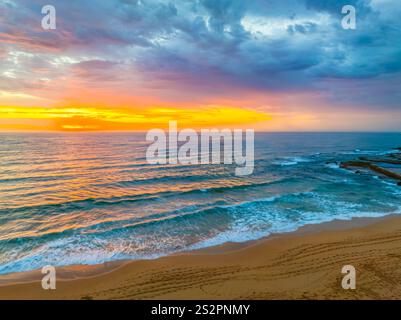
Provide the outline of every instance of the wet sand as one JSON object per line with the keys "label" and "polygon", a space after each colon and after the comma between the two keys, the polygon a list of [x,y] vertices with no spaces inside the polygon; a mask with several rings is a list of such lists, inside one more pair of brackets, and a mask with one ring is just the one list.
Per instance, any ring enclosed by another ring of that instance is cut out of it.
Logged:
{"label": "wet sand", "polygon": [[[70,266],[57,269],[57,290],[43,290],[40,281],[42,275],[40,270],[30,272],[0,276],[0,299],[401,299],[401,217],[395,216],[382,218],[358,218],[351,221],[337,221],[316,225],[306,226],[295,232],[270,236],[264,239],[243,244],[232,243],[221,246],[169,256],[153,260],[116,262],[93,266]],[[345,290],[341,288],[342,266],[352,264],[357,270],[356,290]]]}

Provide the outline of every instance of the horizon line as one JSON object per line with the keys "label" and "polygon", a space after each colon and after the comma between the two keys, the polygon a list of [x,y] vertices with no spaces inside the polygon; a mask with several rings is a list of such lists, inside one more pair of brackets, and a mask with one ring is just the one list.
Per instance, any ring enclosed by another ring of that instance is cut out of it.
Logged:
{"label": "horizon line", "polygon": [[[82,133],[146,133],[150,130],[156,129],[160,129],[168,132],[168,129],[157,128],[153,128],[146,131],[142,130],[4,130],[0,130],[0,134],[11,133],[59,133],[73,134]],[[310,130],[303,130],[295,131],[297,130],[281,131],[272,131],[258,130],[254,130],[255,133],[400,133],[401,135],[401,130],[389,130],[385,131],[377,130],[372,131],[362,130],[351,131],[343,130],[332,130],[328,131]],[[211,130],[214,129],[221,130],[226,129],[233,130],[235,129],[229,128],[225,128],[221,129],[215,128],[203,128]],[[237,128],[240,130],[248,130],[253,128]],[[178,132],[188,128],[177,129]],[[194,131],[199,132],[204,129],[197,129]]]}

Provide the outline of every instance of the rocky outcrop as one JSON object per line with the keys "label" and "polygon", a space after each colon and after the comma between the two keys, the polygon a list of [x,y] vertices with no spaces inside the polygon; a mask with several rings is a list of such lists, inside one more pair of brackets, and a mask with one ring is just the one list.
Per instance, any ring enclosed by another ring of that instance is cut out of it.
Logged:
{"label": "rocky outcrop", "polygon": [[395,164],[400,164],[401,166],[401,160],[384,159],[384,158],[373,159],[364,157],[359,157],[360,160],[370,162],[382,163]]}
{"label": "rocky outcrop", "polygon": [[[397,184],[401,186],[401,173],[395,172],[401,170],[401,155],[398,151],[398,153],[389,154],[385,156],[379,157],[373,157],[369,158],[365,157],[359,157],[359,159],[354,161],[346,161],[341,163],[340,166],[342,168],[349,169],[364,168],[379,174],[398,181]],[[384,164],[391,167],[383,168],[380,164]],[[401,148],[396,148],[395,150],[401,150]]]}

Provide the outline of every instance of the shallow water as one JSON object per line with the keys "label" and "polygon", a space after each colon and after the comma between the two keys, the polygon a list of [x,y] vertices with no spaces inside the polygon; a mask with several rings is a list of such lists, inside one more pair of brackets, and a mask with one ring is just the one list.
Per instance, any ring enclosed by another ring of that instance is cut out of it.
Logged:
{"label": "shallow water", "polygon": [[365,156],[388,153],[392,148],[401,146],[401,134],[391,133],[257,133],[255,139],[255,170],[251,176],[237,177],[234,173],[235,166],[213,165],[148,165],[144,155],[148,145],[142,133],[23,133],[1,133],[0,141],[0,274],[36,269],[46,265],[93,264],[111,260],[152,258],[178,251],[205,247],[231,241],[243,241],[260,238],[271,233],[290,231],[306,224],[356,217],[367,217],[401,213],[401,189],[393,181],[366,174],[356,174],[339,168],[335,162]]}

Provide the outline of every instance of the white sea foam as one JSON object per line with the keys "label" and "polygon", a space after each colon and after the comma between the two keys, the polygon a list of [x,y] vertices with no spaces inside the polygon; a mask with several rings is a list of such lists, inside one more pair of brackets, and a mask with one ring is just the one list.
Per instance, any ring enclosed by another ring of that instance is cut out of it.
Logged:
{"label": "white sea foam", "polygon": [[293,157],[285,157],[279,158],[280,160],[273,161],[273,164],[283,166],[288,166],[295,165],[301,163],[312,162],[312,160],[305,157],[300,157],[297,156]]}
{"label": "white sea foam", "polygon": [[[23,180],[13,181],[13,197],[4,197],[1,212],[4,222],[0,229],[0,237],[11,237],[6,241],[0,241],[0,273],[23,271],[41,268],[45,263],[57,266],[76,264],[93,264],[122,259],[151,259],[177,252],[217,245],[227,242],[240,242],[257,239],[273,233],[280,233],[293,231],[307,224],[316,224],[336,219],[349,220],[354,217],[377,217],[390,214],[401,213],[401,188],[390,180],[369,178],[339,167],[338,163],[326,163],[326,161],[356,159],[358,154],[375,155],[392,153],[396,150],[386,150],[373,139],[371,144],[366,140],[363,145],[370,150],[354,149],[359,143],[345,143],[341,151],[338,147],[338,139],[331,139],[322,142],[320,137],[314,142],[317,149],[306,149],[298,153],[284,153],[293,150],[298,150],[303,141],[295,134],[294,141],[284,152],[280,138],[268,148],[262,143],[256,175],[250,179],[233,179],[222,167],[205,167],[196,169],[184,166],[144,166],[143,161],[132,161],[132,154],[125,151],[136,145],[121,143],[121,138],[110,136],[105,146],[103,136],[91,135],[67,142],[78,152],[67,163],[59,161],[65,150],[64,139],[54,139],[61,153],[55,153],[53,159],[46,159],[50,156],[46,148],[39,147],[36,156],[44,161],[44,166],[51,174],[52,187],[39,180],[29,181],[28,187],[33,190],[44,184],[49,187],[47,191],[26,197],[27,181]],[[68,167],[67,173],[74,179],[82,177],[71,169],[85,166],[85,177],[91,178],[81,187],[85,192],[77,193],[76,184],[68,184],[59,171],[47,166],[48,160],[54,161],[55,167]],[[33,142],[28,139],[25,147],[13,153],[21,165],[15,164],[16,171],[21,173],[32,170],[31,164],[35,161],[29,151],[39,138],[34,138]],[[91,145],[95,145],[106,153],[116,155],[116,159],[97,161],[97,152],[93,153]],[[79,197],[89,193],[101,199],[108,193],[107,200],[72,202],[71,196]],[[46,197],[66,202],[61,206],[41,205]],[[64,231],[42,234],[49,229],[49,221]],[[11,212],[5,208],[13,198],[18,207]],[[17,239],[13,233],[20,235],[23,231],[32,236]],[[143,159],[143,154],[135,152],[135,159]],[[394,141],[385,143],[401,145],[401,140]],[[9,174],[6,166],[2,176]],[[141,201],[129,201],[140,197]],[[313,151],[324,150],[324,154]],[[150,200],[157,196],[158,201]],[[35,170],[40,171],[36,164]]]}

